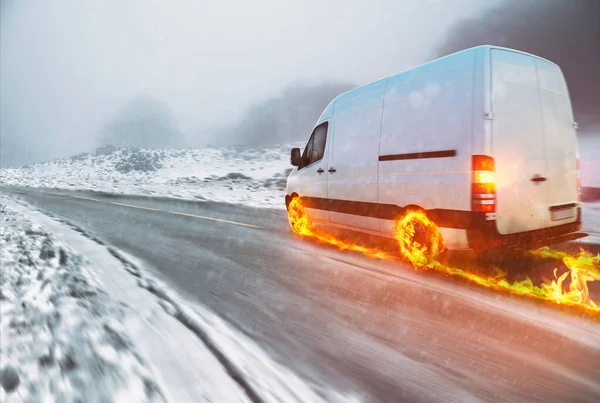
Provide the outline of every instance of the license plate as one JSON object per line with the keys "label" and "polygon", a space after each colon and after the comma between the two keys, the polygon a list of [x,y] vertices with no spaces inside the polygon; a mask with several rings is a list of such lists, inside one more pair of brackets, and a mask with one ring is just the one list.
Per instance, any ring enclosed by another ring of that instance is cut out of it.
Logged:
{"label": "license plate", "polygon": [[575,209],[573,208],[569,208],[560,210],[552,211],[551,214],[551,220],[554,221],[564,220],[566,219],[573,218],[575,215]]}

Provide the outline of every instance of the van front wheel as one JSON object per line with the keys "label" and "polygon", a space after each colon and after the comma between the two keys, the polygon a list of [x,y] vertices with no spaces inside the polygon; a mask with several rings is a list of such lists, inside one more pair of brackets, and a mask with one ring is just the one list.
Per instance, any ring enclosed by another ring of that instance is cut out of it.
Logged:
{"label": "van front wheel", "polygon": [[288,218],[290,226],[294,232],[303,235],[310,235],[312,226],[312,224],[309,219],[302,204],[300,197],[296,196],[291,199],[287,207],[288,213]]}
{"label": "van front wheel", "polygon": [[420,210],[414,210],[407,213],[396,222],[395,235],[398,242],[401,253],[407,259],[416,267],[424,267],[433,263],[438,256],[444,249],[444,243],[438,226],[428,218],[424,211]]}

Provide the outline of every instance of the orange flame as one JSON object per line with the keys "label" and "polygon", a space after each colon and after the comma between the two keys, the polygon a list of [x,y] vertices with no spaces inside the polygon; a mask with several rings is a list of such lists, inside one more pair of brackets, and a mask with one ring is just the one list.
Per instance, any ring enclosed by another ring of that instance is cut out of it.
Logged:
{"label": "orange flame", "polygon": [[[554,279],[544,281],[538,286],[528,277],[519,281],[510,281],[504,272],[498,269],[496,275],[467,271],[441,262],[435,258],[445,249],[438,226],[421,211],[411,211],[396,221],[395,236],[401,253],[416,269],[430,269],[452,276],[462,278],[484,287],[530,297],[563,305],[578,307],[594,313],[600,312],[600,307],[589,296],[588,282],[600,281],[600,254],[594,258],[583,250],[577,255],[573,255],[548,248],[544,248],[529,252],[534,256],[561,261],[568,270],[558,276],[558,269],[554,270]],[[346,250],[356,251],[370,257],[394,261],[397,257],[379,249],[362,246],[339,239],[323,230],[314,228],[306,214],[299,198],[294,198],[288,207],[290,224],[294,232],[306,237]],[[568,277],[570,281],[568,287],[564,284]]]}
{"label": "orange flame", "polygon": [[390,260],[394,258],[392,255],[383,251],[367,247],[344,241],[320,229],[315,228],[305,212],[304,207],[301,203],[300,198],[296,197],[290,203],[288,207],[288,216],[290,225],[293,231],[303,236],[314,239],[321,242],[335,246],[343,250],[351,250],[365,255],[369,257]]}
{"label": "orange flame", "polygon": [[[557,268],[554,272],[555,278],[550,284],[542,284],[547,292],[551,292],[555,301],[562,304],[569,305],[582,305],[596,311],[600,311],[599,307],[591,298],[589,294],[588,282],[596,281],[600,281],[600,254],[594,257],[586,253],[585,250],[581,249],[579,255],[574,256],[561,251],[554,251],[548,248],[544,248],[531,252],[535,255],[543,258],[561,260],[569,270],[557,278]],[[564,290],[563,283],[570,273],[570,283],[567,291]]]}

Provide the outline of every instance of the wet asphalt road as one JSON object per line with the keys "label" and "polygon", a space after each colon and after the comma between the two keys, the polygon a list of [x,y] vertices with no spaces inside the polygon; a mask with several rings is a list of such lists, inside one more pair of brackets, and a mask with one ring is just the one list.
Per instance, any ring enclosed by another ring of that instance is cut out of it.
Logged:
{"label": "wet asphalt road", "polygon": [[[56,191],[81,198],[23,189],[0,189],[3,193],[14,195],[60,218],[65,219],[143,262],[146,268],[189,300],[208,307],[255,340],[277,360],[315,383],[327,384],[369,402],[497,401],[600,402],[600,326],[597,322],[520,297],[500,294],[433,273],[416,271],[401,261],[380,261],[297,238],[289,232],[284,211],[251,208],[224,204],[151,198],[103,195],[98,193]],[[547,262],[532,271],[550,271]],[[239,225],[231,222],[253,225],[260,228]],[[206,217],[200,218],[170,212]]]}

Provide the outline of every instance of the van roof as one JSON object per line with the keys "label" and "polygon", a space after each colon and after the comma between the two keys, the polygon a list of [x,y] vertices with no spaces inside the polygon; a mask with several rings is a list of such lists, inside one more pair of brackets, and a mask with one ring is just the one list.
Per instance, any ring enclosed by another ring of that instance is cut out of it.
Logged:
{"label": "van roof", "polygon": [[511,48],[493,45],[482,45],[471,48],[466,50],[485,48],[490,49],[496,49],[505,50],[530,56],[531,56],[549,63],[559,67],[557,64],[549,60],[544,58],[537,55]]}
{"label": "van roof", "polygon": [[344,95],[357,89],[363,88],[378,82],[386,79],[397,74],[408,72],[412,70],[429,64],[435,62],[448,58],[461,54],[465,53],[474,52],[480,49],[496,49],[505,50],[522,54],[534,57],[552,64],[558,67],[555,63],[539,56],[515,49],[492,45],[479,45],[474,47],[469,48],[440,57],[418,65],[412,67],[408,69],[374,81],[341,93],[332,100],[332,103]]}

